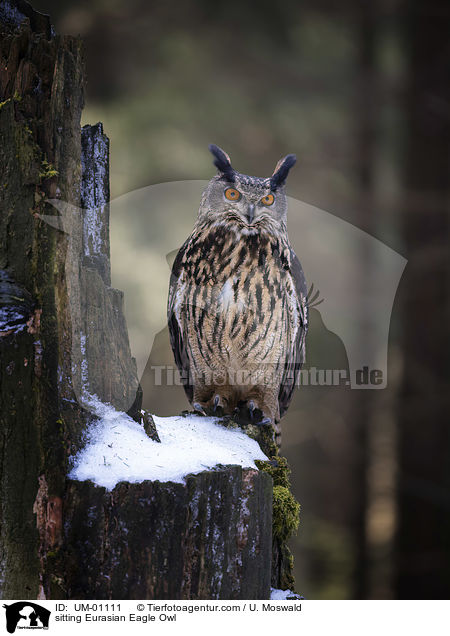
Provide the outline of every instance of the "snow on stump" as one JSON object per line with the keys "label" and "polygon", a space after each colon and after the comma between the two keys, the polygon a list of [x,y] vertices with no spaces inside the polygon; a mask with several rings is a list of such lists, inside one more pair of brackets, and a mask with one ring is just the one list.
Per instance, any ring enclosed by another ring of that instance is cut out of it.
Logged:
{"label": "snow on stump", "polygon": [[[168,599],[270,599],[272,535],[272,478],[256,469],[253,459],[266,459],[257,443],[239,430],[228,430],[210,418],[192,416],[155,419],[160,442],[147,438],[143,428],[125,414],[118,412],[94,398],[89,402],[99,419],[91,431],[91,440],[75,459],[66,499],[66,585],[69,598],[127,599],[132,598]],[[217,462],[232,463],[237,465],[221,465]]]}

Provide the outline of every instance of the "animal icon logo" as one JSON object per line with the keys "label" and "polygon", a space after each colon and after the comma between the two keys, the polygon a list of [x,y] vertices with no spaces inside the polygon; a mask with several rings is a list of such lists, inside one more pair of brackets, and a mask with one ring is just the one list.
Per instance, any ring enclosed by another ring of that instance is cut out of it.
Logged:
{"label": "animal icon logo", "polygon": [[17,628],[24,629],[48,629],[51,611],[35,603],[28,601],[23,601],[10,604],[4,604],[6,616],[6,628],[9,634],[13,634]]}

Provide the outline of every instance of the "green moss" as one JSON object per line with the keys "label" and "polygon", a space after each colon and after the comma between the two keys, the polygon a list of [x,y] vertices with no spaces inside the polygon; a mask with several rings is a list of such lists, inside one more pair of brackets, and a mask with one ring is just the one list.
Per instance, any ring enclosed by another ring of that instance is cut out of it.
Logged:
{"label": "green moss", "polygon": [[295,587],[295,580],[293,575],[294,561],[293,556],[288,547],[284,545],[283,559],[284,567],[280,574],[280,578],[279,583],[280,589],[294,591]]}
{"label": "green moss", "polygon": [[12,98],[11,97],[1,102],[0,103],[0,109],[8,103],[12,101],[16,102],[20,102],[22,101],[22,97],[19,95],[17,91],[16,90]]}
{"label": "green moss", "polygon": [[285,541],[298,529],[299,521],[300,504],[296,500],[288,488],[283,486],[274,486],[273,491],[273,537]]}
{"label": "green moss", "polygon": [[273,478],[273,505],[272,528],[273,549],[272,560],[272,585],[277,588],[295,590],[295,582],[293,574],[293,556],[287,544],[288,539],[297,531],[299,524],[300,505],[295,498],[290,490],[290,470],[287,459],[278,454],[278,448],[275,452],[267,461],[256,460],[255,462],[259,470],[266,472]]}
{"label": "green moss", "polygon": [[41,170],[39,174],[39,177],[41,180],[51,178],[59,175],[59,172],[55,169],[53,165],[46,160],[48,159],[44,159],[41,164]]}
{"label": "green moss", "polygon": [[266,461],[255,460],[255,462],[259,470],[266,472],[271,475],[273,482],[273,538],[285,542],[298,529],[299,521],[300,504],[296,500],[290,490],[290,481],[289,477],[291,472],[286,458],[276,454]]}
{"label": "green moss", "polygon": [[279,455],[275,455],[270,460],[266,461],[256,460],[255,463],[260,471],[262,470],[270,474],[273,480],[274,486],[282,486],[286,488],[290,488],[290,483],[289,476],[291,472],[287,462],[287,459]]}
{"label": "green moss", "polygon": [[249,424],[246,429],[246,432],[248,436],[256,440],[264,453],[269,457],[276,456],[278,455],[278,449],[274,437],[274,432],[271,424],[262,426]]}

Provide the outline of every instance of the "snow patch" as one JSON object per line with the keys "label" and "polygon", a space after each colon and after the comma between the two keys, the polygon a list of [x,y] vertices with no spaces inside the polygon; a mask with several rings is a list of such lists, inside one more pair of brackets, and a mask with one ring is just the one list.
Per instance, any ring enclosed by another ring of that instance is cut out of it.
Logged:
{"label": "snow patch", "polygon": [[0,332],[13,331],[11,332],[18,333],[23,330],[26,326],[26,321],[27,319],[22,313],[18,312],[16,307],[7,305],[0,308]]}
{"label": "snow patch", "polygon": [[218,465],[239,465],[246,468],[256,468],[254,459],[267,460],[257,442],[238,429],[226,429],[212,417],[188,416],[161,417],[153,416],[161,442],[152,441],[145,433],[142,427],[126,414],[115,410],[111,405],[102,403],[96,396],[86,396],[82,402],[97,418],[88,433],[90,439],[84,449],[77,454],[69,478],[80,481],[89,480],[111,491],[121,481],[133,483],[146,480],[183,483],[186,475],[210,469]]}
{"label": "snow patch", "polygon": [[282,590],[274,588],[271,588],[270,600],[301,600],[302,598],[301,596],[295,593],[290,590]]}

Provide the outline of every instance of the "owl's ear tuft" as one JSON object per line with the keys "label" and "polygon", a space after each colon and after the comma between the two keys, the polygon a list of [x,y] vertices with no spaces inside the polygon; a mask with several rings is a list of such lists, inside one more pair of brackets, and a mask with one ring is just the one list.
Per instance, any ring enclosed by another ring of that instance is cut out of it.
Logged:
{"label": "owl's ear tuft", "polygon": [[229,155],[220,148],[214,144],[210,144],[209,149],[215,158],[213,163],[218,169],[229,181],[234,182],[235,176],[235,171],[231,165],[231,161]]}
{"label": "owl's ear tuft", "polygon": [[292,167],[296,162],[296,157],[294,154],[290,154],[285,157],[279,160],[271,177],[270,180],[271,189],[274,190],[284,185],[287,178],[289,172]]}

